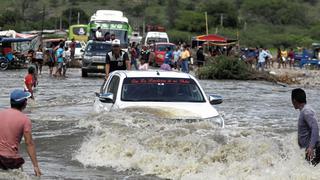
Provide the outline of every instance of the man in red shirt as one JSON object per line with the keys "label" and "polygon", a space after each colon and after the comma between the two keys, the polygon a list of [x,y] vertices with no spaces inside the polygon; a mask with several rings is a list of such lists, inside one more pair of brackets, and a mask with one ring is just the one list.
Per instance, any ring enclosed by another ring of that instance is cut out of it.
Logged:
{"label": "man in red shirt", "polygon": [[27,99],[32,95],[28,92],[24,92],[23,90],[16,89],[10,94],[10,98],[11,108],[0,111],[0,165],[0,169],[6,170],[11,169],[17,169],[21,167],[24,163],[24,159],[19,155],[20,147],[20,143],[23,135],[25,140],[27,152],[33,164],[34,170],[36,176],[40,176],[41,174],[36,155],[35,145],[33,140],[31,131],[32,127],[31,122],[28,117],[21,111],[26,108],[27,103]]}
{"label": "man in red shirt", "polygon": [[74,61],[75,51],[76,46],[76,42],[75,42],[74,38],[72,38],[72,42],[69,44],[71,56],[70,57],[72,61]]}
{"label": "man in red shirt", "polygon": [[28,73],[25,77],[25,90],[29,92],[30,94],[31,92],[31,96],[32,100],[34,98],[33,93],[33,87],[35,82],[34,79],[35,68],[31,66],[28,69]]}

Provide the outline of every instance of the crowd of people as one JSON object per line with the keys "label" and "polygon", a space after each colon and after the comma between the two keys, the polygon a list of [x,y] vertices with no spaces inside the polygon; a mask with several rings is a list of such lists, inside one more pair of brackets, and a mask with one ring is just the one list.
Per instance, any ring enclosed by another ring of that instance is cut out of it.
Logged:
{"label": "crowd of people", "polygon": [[[62,40],[60,40],[59,44],[55,46],[55,45],[52,44],[51,48],[47,48],[44,52],[43,49],[40,45],[37,51],[31,50],[28,51],[27,59],[29,60],[31,67],[32,65],[35,69],[35,76],[40,75],[41,75],[42,71],[42,68],[44,64],[48,65],[49,69],[49,74],[50,76],[59,77],[66,77],[67,65],[71,62],[69,61],[74,60],[75,48],[76,47],[75,43],[76,43],[74,39],[72,39],[71,44],[70,42],[69,46],[65,46],[65,42]],[[37,79],[37,77],[34,78]]]}
{"label": "crowd of people", "polygon": [[[239,55],[241,60],[243,60],[247,63],[254,66],[258,69],[262,69],[263,70],[266,68],[293,68],[296,60],[296,52],[291,47],[289,50],[285,49],[278,48],[276,54],[272,55],[272,54],[269,49],[265,48],[256,48],[254,49],[250,48],[246,48],[242,50],[241,50]],[[274,65],[277,63],[277,66]]]}
{"label": "crowd of people", "polygon": [[[187,73],[189,73],[189,69],[190,64],[192,61],[192,54],[190,46],[189,46],[185,44],[181,44],[183,45],[178,45],[174,48],[168,45],[168,46],[164,48],[166,49],[163,57],[163,64],[160,65],[160,69],[163,70],[169,71],[173,70],[180,71]],[[155,61],[155,47],[152,43],[150,46],[143,45],[141,49],[140,50],[140,45],[133,42],[130,46],[129,55],[130,53],[130,65],[136,70],[148,70],[149,68],[149,64],[155,64],[151,61]]]}

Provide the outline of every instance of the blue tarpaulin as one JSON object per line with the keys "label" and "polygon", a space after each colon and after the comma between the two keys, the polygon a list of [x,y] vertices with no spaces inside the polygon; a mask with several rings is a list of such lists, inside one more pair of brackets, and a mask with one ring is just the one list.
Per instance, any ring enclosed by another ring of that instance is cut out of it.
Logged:
{"label": "blue tarpaulin", "polygon": [[8,43],[23,42],[32,41],[32,39],[30,38],[14,38],[0,37],[0,43],[4,43],[8,42]]}

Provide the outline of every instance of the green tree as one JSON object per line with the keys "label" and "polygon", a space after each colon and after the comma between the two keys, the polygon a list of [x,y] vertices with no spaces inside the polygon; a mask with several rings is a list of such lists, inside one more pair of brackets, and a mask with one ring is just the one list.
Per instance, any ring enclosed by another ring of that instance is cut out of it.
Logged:
{"label": "green tree", "polygon": [[38,4],[38,0],[13,0],[12,3],[13,7],[17,8],[17,10],[21,13],[21,17],[24,18],[25,16],[25,12],[29,9],[30,9],[34,7],[37,2]]}
{"label": "green tree", "polygon": [[168,0],[167,9],[167,14],[168,24],[169,28],[170,28],[174,27],[175,23],[178,13],[179,5],[179,1],[177,0]]}
{"label": "green tree", "polygon": [[249,0],[246,0],[243,5],[243,11],[247,19],[250,19],[251,21],[258,22],[269,23],[279,25],[290,25],[288,24],[304,25],[308,24],[308,18],[305,12],[307,11],[306,6],[302,4],[297,3],[286,0],[257,0],[253,1]]}
{"label": "green tree", "polygon": [[20,13],[15,11],[10,10],[6,10],[0,17],[0,28],[1,26],[3,30],[13,29],[16,30],[16,29],[20,30],[20,25],[19,25],[21,17]]}
{"label": "green tree", "polygon": [[238,19],[237,21],[238,15],[238,11],[235,5],[237,5],[235,3],[228,1],[220,1],[216,2],[210,1],[208,1],[203,4],[204,7],[202,9],[207,12],[210,17],[209,20],[209,25],[212,26],[216,26],[222,24],[226,27],[237,27],[238,25]]}
{"label": "green tree", "polygon": [[178,19],[177,18],[176,26],[175,26],[178,30],[183,31],[191,32],[204,33],[205,31],[205,17],[203,13],[196,12],[192,11],[181,11]]}

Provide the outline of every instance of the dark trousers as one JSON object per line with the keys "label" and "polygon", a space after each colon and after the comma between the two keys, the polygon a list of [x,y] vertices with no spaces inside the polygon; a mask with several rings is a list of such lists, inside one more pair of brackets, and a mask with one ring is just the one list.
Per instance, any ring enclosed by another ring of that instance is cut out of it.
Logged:
{"label": "dark trousers", "polygon": [[318,142],[315,147],[314,150],[314,155],[313,159],[309,159],[307,156],[307,152],[306,155],[305,159],[310,163],[315,166],[320,162],[320,146],[319,142]]}

